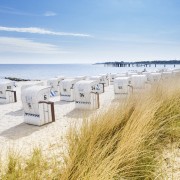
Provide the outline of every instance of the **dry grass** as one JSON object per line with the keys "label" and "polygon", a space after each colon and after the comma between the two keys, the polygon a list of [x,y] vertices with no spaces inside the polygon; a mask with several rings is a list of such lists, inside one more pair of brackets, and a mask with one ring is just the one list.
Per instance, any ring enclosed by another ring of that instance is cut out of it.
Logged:
{"label": "dry grass", "polygon": [[81,127],[80,128],[72,127],[67,135],[67,149],[63,157],[63,163],[57,161],[57,157],[48,160],[42,155],[41,151],[36,149],[31,157],[27,159],[21,158],[14,155],[9,157],[9,162],[6,168],[2,173],[1,179],[45,179],[78,180],[93,180],[126,179],[163,179],[166,175],[161,167],[163,162],[162,153],[167,144],[175,141],[179,141],[180,137],[180,84],[179,80],[172,80],[168,82],[153,85],[152,90],[143,93],[139,93],[130,97],[126,103],[113,106],[105,112],[90,119],[85,119]]}

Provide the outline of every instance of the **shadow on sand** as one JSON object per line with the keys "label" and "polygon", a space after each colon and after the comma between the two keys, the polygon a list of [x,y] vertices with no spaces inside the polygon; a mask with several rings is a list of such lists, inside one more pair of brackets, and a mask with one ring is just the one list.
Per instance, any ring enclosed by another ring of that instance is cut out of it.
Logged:
{"label": "shadow on sand", "polygon": [[9,139],[16,140],[29,135],[35,132],[40,130],[41,129],[46,127],[48,125],[41,126],[37,126],[31,125],[24,123],[22,123],[18,125],[10,128],[4,131],[0,134],[0,136],[2,136]]}
{"label": "shadow on sand", "polygon": [[61,101],[55,101],[54,104],[57,105],[63,105],[72,103],[73,102]]}
{"label": "shadow on sand", "polygon": [[8,113],[6,113],[6,115],[17,116],[23,116],[23,109],[19,109],[21,110],[13,111],[12,111]]}
{"label": "shadow on sand", "polygon": [[71,111],[65,115],[65,117],[72,118],[87,118],[94,114],[96,111],[97,110],[85,110],[75,109]]}
{"label": "shadow on sand", "polygon": [[127,101],[129,97],[129,96],[121,94],[122,95],[115,95],[113,100],[110,102],[117,103],[122,103]]}

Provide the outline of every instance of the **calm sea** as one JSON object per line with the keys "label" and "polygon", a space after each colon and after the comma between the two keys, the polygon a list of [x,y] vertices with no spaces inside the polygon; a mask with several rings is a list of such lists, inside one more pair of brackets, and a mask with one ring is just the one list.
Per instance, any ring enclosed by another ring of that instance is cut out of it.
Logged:
{"label": "calm sea", "polygon": [[[0,77],[15,77],[19,78],[38,79],[45,79],[63,75],[64,76],[69,77],[85,75],[87,76],[94,75],[98,75],[104,73],[119,73],[128,71],[135,70],[141,71],[144,70],[144,67],[105,67],[102,65],[81,64],[41,64],[43,65],[37,64],[0,64]],[[155,68],[154,66],[148,67],[147,66],[146,70],[150,70],[161,69],[164,67],[159,65]],[[173,65],[169,65],[165,67],[168,68],[173,68]],[[179,64],[176,68],[180,68]]]}

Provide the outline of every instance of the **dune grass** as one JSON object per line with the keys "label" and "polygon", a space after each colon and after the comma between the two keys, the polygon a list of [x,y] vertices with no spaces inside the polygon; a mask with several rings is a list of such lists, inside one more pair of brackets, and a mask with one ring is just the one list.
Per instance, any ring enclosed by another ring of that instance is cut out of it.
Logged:
{"label": "dune grass", "polygon": [[72,127],[67,134],[67,141],[66,150],[63,156],[59,155],[64,161],[57,161],[58,157],[53,157],[48,159],[42,154],[40,149],[35,149],[31,157],[27,158],[22,158],[18,156],[14,155],[9,156],[9,161],[5,169],[1,173],[1,179],[50,179],[73,180],[90,180],[131,179],[135,180],[148,179],[164,179],[167,173],[163,171],[162,165],[163,161],[162,154],[167,144],[179,141],[180,139],[180,81],[173,79],[168,82],[162,82],[158,84],[154,84],[152,89],[146,92],[142,92],[134,94],[125,102],[114,105],[104,112],[83,121],[81,127]]}

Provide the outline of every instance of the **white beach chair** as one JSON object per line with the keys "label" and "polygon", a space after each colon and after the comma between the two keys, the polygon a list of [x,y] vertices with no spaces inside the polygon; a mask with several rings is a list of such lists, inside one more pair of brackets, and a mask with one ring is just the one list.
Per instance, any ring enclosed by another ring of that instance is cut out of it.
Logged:
{"label": "white beach chair", "polygon": [[133,90],[131,85],[129,83],[129,79],[131,78],[127,77],[119,77],[115,79],[114,82],[114,93],[116,98],[118,97],[122,97],[122,95],[129,95],[132,91]]}
{"label": "white beach chair", "polygon": [[132,75],[131,78],[131,84],[134,90],[135,89],[145,89],[146,86],[145,86],[147,82],[147,78],[146,75]]}
{"label": "white beach chair", "polygon": [[102,74],[98,75],[101,76],[101,82],[99,83],[104,83],[105,88],[106,87],[109,86],[109,75],[107,74]]}
{"label": "white beach chair", "polygon": [[153,80],[152,73],[150,72],[142,72],[142,75],[146,75],[147,79],[147,82],[152,82]]}
{"label": "white beach chair", "polygon": [[62,80],[60,84],[60,100],[63,101],[71,102],[74,101],[74,86],[77,81],[78,83],[78,80],[76,79],[64,79],[66,80]]}
{"label": "white beach chair", "polygon": [[98,81],[88,80],[81,80],[83,81],[78,81],[75,85],[75,108],[80,109],[91,109],[89,110],[98,109],[99,107],[99,94],[94,92],[98,83],[96,82]]}
{"label": "white beach chair", "polygon": [[12,103],[17,102],[16,90],[15,92],[14,90],[14,82],[10,81],[0,81],[0,103]]}
{"label": "white beach chair", "polygon": [[131,80],[132,82],[131,78],[132,79],[131,77],[134,75],[138,75],[138,73],[134,72],[127,72],[126,74],[129,78],[129,84],[131,84]]}
{"label": "white beach chair", "polygon": [[47,81],[47,86],[50,86],[51,88],[51,92],[50,96],[59,96],[60,94],[60,84],[63,79],[64,81],[64,77],[58,77],[56,78],[52,78],[48,80]]}
{"label": "white beach chair", "polygon": [[109,81],[112,86],[114,84],[114,80],[117,76],[117,73],[113,73],[109,75]]}
{"label": "white beach chair", "polygon": [[155,72],[157,73],[151,73],[152,77],[152,82],[159,82],[161,79],[161,73]]}
{"label": "white beach chair", "polygon": [[98,81],[96,82],[98,83],[96,87],[93,91],[95,94],[96,92],[100,94],[103,93],[104,93],[105,89],[104,87],[104,83],[102,83],[102,76],[90,76],[89,79],[90,80]]}
{"label": "white beach chair", "polygon": [[22,91],[21,97],[24,111],[24,122],[29,124],[36,125],[40,126],[55,121],[54,104],[54,103],[49,101],[50,91],[50,87],[44,86],[35,86],[37,85],[29,87],[28,87]]}

